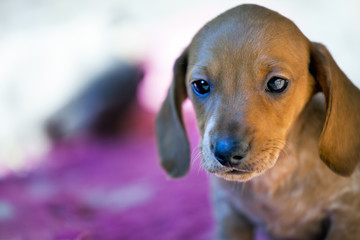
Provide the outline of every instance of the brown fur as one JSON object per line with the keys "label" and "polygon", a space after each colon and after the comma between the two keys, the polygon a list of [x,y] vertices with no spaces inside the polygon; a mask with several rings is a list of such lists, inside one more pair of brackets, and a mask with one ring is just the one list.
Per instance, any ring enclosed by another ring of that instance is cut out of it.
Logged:
{"label": "brown fur", "polygon": [[[358,128],[360,121],[360,93],[340,69],[324,45],[310,42],[291,21],[277,13],[257,5],[243,5],[227,11],[208,23],[201,29],[175,64],[173,81],[157,120],[158,143],[162,164],[171,177],[179,177],[185,175],[189,167],[189,147],[181,116],[181,104],[186,97],[190,98],[195,108],[199,130],[202,137],[200,148],[204,168],[218,177],[213,177],[213,188],[216,213],[219,224],[218,239],[252,239],[254,226],[260,227],[275,239],[360,239],[360,188],[358,164],[360,157],[360,140]],[[217,136],[229,134],[249,144],[249,153],[238,165],[230,167],[221,165],[210,150],[211,141]],[[289,84],[284,93],[275,95],[265,91],[267,81],[275,76],[289,79]],[[211,94],[205,99],[199,99],[193,92],[190,83],[196,79],[205,79],[211,83]]]}

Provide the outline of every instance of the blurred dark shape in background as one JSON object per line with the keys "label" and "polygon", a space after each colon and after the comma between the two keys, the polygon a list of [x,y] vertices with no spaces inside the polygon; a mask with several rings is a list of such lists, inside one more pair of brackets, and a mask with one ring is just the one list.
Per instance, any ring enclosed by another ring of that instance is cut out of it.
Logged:
{"label": "blurred dark shape in background", "polygon": [[46,124],[46,132],[50,139],[56,142],[68,139],[76,135],[85,133],[93,135],[97,137],[111,137],[116,135],[122,123],[127,120],[126,117],[130,106],[136,104],[134,103],[138,86],[144,76],[144,71],[140,64],[136,65],[118,61],[94,78],[94,80],[74,98],[52,116],[49,119]]}

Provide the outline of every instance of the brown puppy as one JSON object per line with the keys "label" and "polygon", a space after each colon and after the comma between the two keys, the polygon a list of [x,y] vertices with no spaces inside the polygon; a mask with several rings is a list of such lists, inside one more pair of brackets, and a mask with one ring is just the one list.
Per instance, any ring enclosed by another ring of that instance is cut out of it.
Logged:
{"label": "brown puppy", "polygon": [[360,158],[360,138],[358,129],[360,122],[360,92],[339,68],[326,48],[321,44],[310,42],[292,22],[275,12],[256,5],[243,5],[225,12],[204,26],[193,39],[191,43],[175,63],[173,82],[157,119],[157,136],[162,165],[172,178],[183,176],[188,171],[190,159],[188,142],[182,121],[181,104],[186,97],[190,98],[194,106],[201,137],[200,149],[204,168],[217,176],[213,178],[214,197],[219,230],[217,239],[253,239],[253,227],[260,227],[275,239],[360,239],[360,177],[357,165]]}

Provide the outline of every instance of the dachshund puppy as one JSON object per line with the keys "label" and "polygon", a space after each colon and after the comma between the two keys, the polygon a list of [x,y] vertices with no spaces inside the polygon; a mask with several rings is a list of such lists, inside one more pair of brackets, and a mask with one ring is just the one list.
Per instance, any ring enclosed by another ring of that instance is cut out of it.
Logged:
{"label": "dachshund puppy", "polygon": [[212,181],[218,229],[218,239],[254,239],[254,228],[261,228],[271,239],[286,239],[297,240],[324,239],[331,240],[360,239],[360,177],[358,165],[360,158],[360,93],[340,69],[329,52],[322,44],[309,41],[293,22],[275,12],[256,5],[241,5],[222,14],[205,25],[197,34],[175,63],[173,80],[156,122],[158,147],[163,167],[171,177],[180,177],[186,174],[189,168],[190,156],[189,144],[183,125],[181,109],[182,102],[189,96],[194,106],[199,130],[202,138],[200,148],[203,168],[214,175]]}

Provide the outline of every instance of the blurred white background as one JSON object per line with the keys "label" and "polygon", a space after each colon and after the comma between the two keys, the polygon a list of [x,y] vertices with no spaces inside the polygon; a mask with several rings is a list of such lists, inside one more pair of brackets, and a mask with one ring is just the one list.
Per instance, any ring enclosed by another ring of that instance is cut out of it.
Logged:
{"label": "blurred white background", "polygon": [[139,99],[143,107],[150,111],[157,111],[171,78],[171,71],[174,60],[190,41],[195,32],[206,22],[222,12],[241,3],[257,3],[277,11],[294,21],[310,40],[325,43],[342,69],[355,84],[360,85],[360,69],[358,57],[360,53],[360,2],[356,0],[333,1],[325,0],[304,0],[300,1],[276,0],[269,1],[199,0],[168,1],[164,0],[135,0],[131,1],[121,0],[79,0],[75,1],[67,0],[60,1],[50,0],[1,0],[0,5],[0,175],[8,171],[16,171],[33,166],[36,162],[36,157],[46,150],[47,143],[42,130],[43,122],[88,83],[91,77],[117,58],[136,63],[141,61],[146,67],[146,76],[139,91]]}

